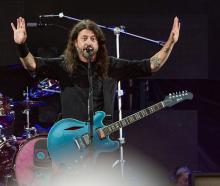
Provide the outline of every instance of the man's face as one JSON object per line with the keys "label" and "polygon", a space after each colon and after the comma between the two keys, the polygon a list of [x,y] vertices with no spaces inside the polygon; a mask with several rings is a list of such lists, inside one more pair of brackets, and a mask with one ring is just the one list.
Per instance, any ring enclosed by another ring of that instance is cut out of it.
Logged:
{"label": "man's face", "polygon": [[75,42],[75,46],[78,52],[79,56],[79,57],[83,62],[87,62],[88,58],[88,53],[86,49],[89,47],[93,49],[93,53],[92,58],[94,61],[97,52],[98,50],[98,42],[96,37],[93,31],[86,29],[84,29],[80,31],[77,38]]}
{"label": "man's face", "polygon": [[188,182],[189,173],[182,173],[182,174],[177,181],[177,186],[188,186],[189,185]]}

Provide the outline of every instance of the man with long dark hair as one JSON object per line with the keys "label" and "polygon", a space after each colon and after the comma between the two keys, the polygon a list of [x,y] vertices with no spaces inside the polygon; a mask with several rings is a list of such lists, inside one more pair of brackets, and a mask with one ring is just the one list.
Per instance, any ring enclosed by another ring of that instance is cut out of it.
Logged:
{"label": "man with long dark hair", "polygon": [[[84,121],[88,119],[88,91],[89,86],[87,68],[88,70],[88,61],[91,56],[92,65],[91,65],[94,72],[93,78],[94,100],[94,111],[105,111],[107,115],[112,115],[113,109],[114,98],[117,81],[126,79],[150,76],[152,73],[157,71],[163,66],[170,54],[174,45],[178,40],[179,36],[180,24],[177,17],[174,18],[173,26],[169,37],[162,49],[150,58],[141,60],[132,60],[119,59],[109,56],[106,47],[104,34],[98,25],[94,22],[90,20],[83,20],[76,24],[70,32],[67,46],[62,56],[58,58],[46,58],[34,57],[30,52],[26,44],[27,36],[26,27],[24,18],[18,17],[16,27],[12,22],[11,24],[14,34],[14,40],[17,46],[20,59],[25,69],[35,73],[37,75],[43,75],[47,77],[59,80],[61,89],[62,118],[73,118]],[[88,55],[88,49],[92,50],[92,55]]]}
{"label": "man with long dark hair", "polygon": [[[50,58],[34,57],[30,52],[26,43],[27,38],[26,27],[24,18],[20,17],[17,20],[17,25],[11,24],[14,34],[14,38],[20,59],[25,69],[37,76],[44,76],[48,78],[55,79],[59,81],[61,88],[62,117],[65,121],[72,118],[85,122],[89,120],[88,113],[88,99],[90,94],[88,72],[88,64],[90,64],[93,74],[93,104],[94,112],[99,111],[103,111],[108,115],[113,115],[115,93],[118,81],[133,78],[150,76],[152,73],[157,71],[163,66],[170,54],[174,45],[178,40],[179,36],[180,24],[177,17],[174,18],[173,26],[169,37],[163,48],[149,59],[137,60],[118,59],[114,57],[109,56],[106,47],[105,38],[103,33],[99,26],[94,22],[90,20],[83,20],[76,24],[70,32],[66,48],[61,56],[57,58]],[[84,126],[69,127],[59,131],[52,137],[60,137],[62,138],[49,140],[50,132],[56,127],[56,123],[49,132],[48,141],[48,150],[52,160],[61,160],[61,164],[65,161],[67,166],[71,166],[74,162],[85,158],[81,154],[89,143],[87,139],[88,129]],[[112,146],[111,150],[115,149],[118,143],[112,142],[104,136],[101,140],[98,141],[97,133],[95,137],[98,142],[94,143],[95,149],[99,149],[99,143],[102,148]],[[62,174],[67,177],[60,180],[71,179],[68,169]],[[59,145],[55,145],[51,148],[50,144],[59,141]],[[111,122],[112,118],[103,123],[106,124]],[[72,136],[75,131],[78,137]],[[106,148],[103,152],[110,152]],[[87,181],[83,177],[81,181]],[[83,133],[79,135],[80,130]],[[105,133],[99,133],[100,136]],[[95,170],[92,169],[93,175]],[[61,166],[59,170],[63,170]],[[102,174],[106,171],[101,171]],[[70,120],[72,124],[73,119]],[[97,180],[101,183],[100,179]],[[86,130],[84,134],[84,129]]]}

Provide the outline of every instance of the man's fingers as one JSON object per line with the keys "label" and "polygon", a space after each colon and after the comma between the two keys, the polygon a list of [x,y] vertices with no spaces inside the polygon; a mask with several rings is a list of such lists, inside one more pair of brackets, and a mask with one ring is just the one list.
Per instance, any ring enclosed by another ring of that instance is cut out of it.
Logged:
{"label": "man's fingers", "polygon": [[178,17],[175,17],[174,19],[173,26],[172,30],[175,31],[179,30],[180,28],[180,23]]}
{"label": "man's fingers", "polygon": [[16,31],[16,29],[13,23],[11,23],[11,26],[14,32]]}
{"label": "man's fingers", "polygon": [[25,29],[25,19],[21,17],[17,18],[17,28],[16,25],[12,22],[11,21],[11,26],[14,32],[18,29]]}
{"label": "man's fingers", "polygon": [[17,28],[22,28],[22,18],[20,16],[17,20]]}
{"label": "man's fingers", "polygon": [[17,22],[17,29],[20,28],[20,19],[18,17]]}
{"label": "man's fingers", "polygon": [[176,26],[178,29],[179,31],[180,27],[180,23],[178,17],[175,17],[175,22]]}
{"label": "man's fingers", "polygon": [[18,22],[17,28],[25,28],[25,19],[21,17],[19,17],[17,22]]}
{"label": "man's fingers", "polygon": [[176,28],[177,26],[178,28],[178,18],[176,16],[174,21],[176,21],[174,23]]}
{"label": "man's fingers", "polygon": [[22,23],[25,28],[25,20],[26,19],[22,18]]}

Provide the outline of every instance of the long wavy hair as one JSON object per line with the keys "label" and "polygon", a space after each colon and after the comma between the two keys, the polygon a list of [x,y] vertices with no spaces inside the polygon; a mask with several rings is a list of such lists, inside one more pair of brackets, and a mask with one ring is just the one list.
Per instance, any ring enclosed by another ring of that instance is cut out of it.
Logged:
{"label": "long wavy hair", "polygon": [[105,37],[102,31],[94,21],[88,19],[84,19],[75,25],[72,29],[69,34],[69,36],[66,49],[64,51],[64,56],[65,58],[64,63],[69,73],[72,74],[74,73],[77,67],[77,64],[79,60],[79,56],[76,48],[74,44],[78,36],[79,32],[83,30],[83,29],[87,29],[93,31],[97,39],[99,47],[96,58],[97,68],[98,75],[99,75],[103,78],[107,76],[107,74],[109,63],[109,59],[107,50],[105,42]]}

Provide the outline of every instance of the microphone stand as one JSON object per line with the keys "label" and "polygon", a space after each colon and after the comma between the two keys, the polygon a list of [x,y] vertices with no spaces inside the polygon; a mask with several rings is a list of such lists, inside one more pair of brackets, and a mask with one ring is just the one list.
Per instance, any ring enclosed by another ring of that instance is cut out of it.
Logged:
{"label": "microphone stand", "polygon": [[[124,31],[124,29],[120,29],[120,33],[134,37],[147,41],[157,44],[161,46],[164,46],[165,42],[163,41],[155,40],[141,36],[127,32]],[[51,18],[53,17],[64,18],[68,19],[72,21],[82,21],[82,19],[75,18],[68,16],[64,15],[63,11],[58,14],[53,14],[45,15],[41,15],[39,16],[40,20],[42,18]],[[103,28],[114,32],[115,28],[101,25],[97,24],[100,28]]]}
{"label": "microphone stand", "polygon": [[89,137],[88,158],[91,159],[92,159],[93,155],[93,130],[94,122],[93,118],[94,114],[93,97],[93,74],[92,67],[91,67],[93,51],[87,51],[88,57],[88,73],[89,89],[88,106],[88,122],[89,126],[88,127]]}
{"label": "microphone stand", "polygon": [[[115,161],[112,166],[114,168],[119,162],[121,166],[121,170],[122,178],[124,175],[124,162],[125,164],[124,156],[123,145],[125,142],[125,138],[124,140],[122,128],[120,128],[119,131],[119,138],[120,152],[120,159]],[[118,104],[119,116],[119,120],[122,120],[122,112],[121,107],[122,109],[122,103],[121,99],[123,95],[124,92],[123,91],[121,88],[121,83],[119,80],[118,85],[117,93],[118,99]],[[120,56],[119,49],[119,40],[120,32],[124,30],[122,29],[124,28],[116,27],[115,26],[114,33],[116,36],[116,48],[117,58],[121,57]]]}

